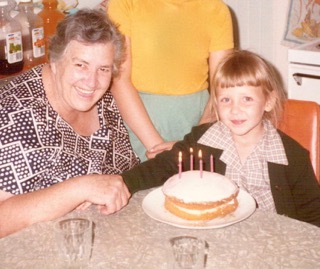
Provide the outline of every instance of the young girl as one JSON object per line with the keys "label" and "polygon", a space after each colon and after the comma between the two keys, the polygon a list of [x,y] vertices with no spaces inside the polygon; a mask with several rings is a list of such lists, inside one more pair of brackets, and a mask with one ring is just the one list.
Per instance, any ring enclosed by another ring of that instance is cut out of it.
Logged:
{"label": "young girl", "polygon": [[[224,59],[218,67],[211,83],[213,109],[216,114],[218,121],[214,123],[194,127],[191,133],[185,136],[184,140],[176,143],[172,150],[160,154],[154,159],[146,162],[121,175],[132,193],[139,190],[161,185],[171,176],[178,172],[177,161],[180,150],[183,156],[183,167],[185,171],[190,169],[190,147],[196,153],[201,149],[206,171],[210,168],[210,154],[214,157],[215,172],[225,175],[234,181],[254,197],[258,207],[264,210],[275,212],[320,226],[320,190],[307,151],[293,139],[275,128],[278,120],[281,116],[285,95],[284,91],[272,67],[256,54],[246,51],[236,51]],[[196,160],[194,169],[198,169],[197,164]]]}

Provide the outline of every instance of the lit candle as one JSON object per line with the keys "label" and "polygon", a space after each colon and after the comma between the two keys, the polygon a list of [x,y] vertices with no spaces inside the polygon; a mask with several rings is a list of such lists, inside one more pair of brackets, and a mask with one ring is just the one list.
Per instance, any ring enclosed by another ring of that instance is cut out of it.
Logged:
{"label": "lit candle", "polygon": [[214,172],[215,168],[214,170],[214,159],[212,153],[210,156],[210,171],[213,172]]}
{"label": "lit candle", "polygon": [[193,154],[193,148],[190,148],[190,169],[192,172],[193,168],[194,157]]}
{"label": "lit candle", "polygon": [[199,158],[200,172],[200,176],[202,179],[203,171],[203,163],[202,156],[202,152],[200,149],[198,153]]}
{"label": "lit candle", "polygon": [[179,154],[178,161],[179,174],[179,178],[181,178],[182,168],[182,153],[180,150]]}

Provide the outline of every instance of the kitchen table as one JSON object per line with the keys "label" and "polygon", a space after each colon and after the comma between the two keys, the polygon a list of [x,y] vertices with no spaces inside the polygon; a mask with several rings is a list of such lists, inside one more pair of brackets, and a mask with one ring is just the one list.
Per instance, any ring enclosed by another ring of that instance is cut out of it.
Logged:
{"label": "kitchen table", "polygon": [[[169,238],[182,235],[196,236],[206,240],[209,245],[206,269],[262,269],[266,268],[297,269],[320,268],[320,228],[312,225],[272,213],[256,210],[249,218],[227,227],[211,229],[187,229],[175,227],[155,220],[144,213],[142,206],[143,198],[152,190],[145,190],[134,194],[129,203],[124,209],[110,216],[100,215],[93,206],[85,211],[78,211],[72,212],[64,217],[88,217],[94,222],[94,243],[90,265],[90,268],[117,268],[122,269],[127,268],[158,269],[167,268],[167,245]],[[0,269],[20,268],[40,269],[56,268],[57,248],[55,242],[53,230],[54,221],[50,221],[33,225],[16,233],[0,239]]]}

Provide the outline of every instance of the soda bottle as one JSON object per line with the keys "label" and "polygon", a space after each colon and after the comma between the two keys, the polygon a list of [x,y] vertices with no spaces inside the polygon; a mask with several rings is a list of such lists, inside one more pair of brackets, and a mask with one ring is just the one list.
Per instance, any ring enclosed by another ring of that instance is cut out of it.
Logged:
{"label": "soda bottle", "polygon": [[64,18],[64,14],[57,9],[58,4],[58,0],[43,0],[42,2],[43,6],[43,10],[37,14],[43,19],[44,25],[45,44],[46,48],[46,54],[48,57],[48,42],[49,38],[55,34],[57,24],[60,21]]}
{"label": "soda bottle", "polygon": [[33,5],[32,0],[20,0],[18,5],[18,9],[19,13],[15,17],[16,20],[20,22],[22,29],[22,37],[24,64],[24,68],[29,69],[40,64],[45,63],[46,59],[45,54],[45,50],[44,31],[43,22],[42,18],[34,13]]}
{"label": "soda bottle", "polygon": [[11,75],[16,73],[22,71],[23,67],[23,54],[22,39],[21,26],[19,22],[18,22],[10,16],[10,7],[7,1],[1,1],[0,4],[0,75]]}

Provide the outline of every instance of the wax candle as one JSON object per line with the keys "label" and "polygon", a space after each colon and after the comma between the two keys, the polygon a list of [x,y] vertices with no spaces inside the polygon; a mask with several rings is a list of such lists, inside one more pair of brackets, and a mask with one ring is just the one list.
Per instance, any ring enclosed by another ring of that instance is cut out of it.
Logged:
{"label": "wax candle", "polygon": [[179,152],[178,161],[179,174],[179,178],[181,178],[182,168],[182,152],[181,151]]}
{"label": "wax candle", "polygon": [[214,166],[214,159],[212,153],[210,156],[210,171],[213,172],[215,171]]}
{"label": "wax candle", "polygon": [[190,148],[190,169],[192,172],[193,168],[194,157],[193,154],[193,148]]}
{"label": "wax candle", "polygon": [[200,149],[198,153],[199,161],[200,176],[202,179],[203,171],[203,163],[202,156],[202,152]]}

